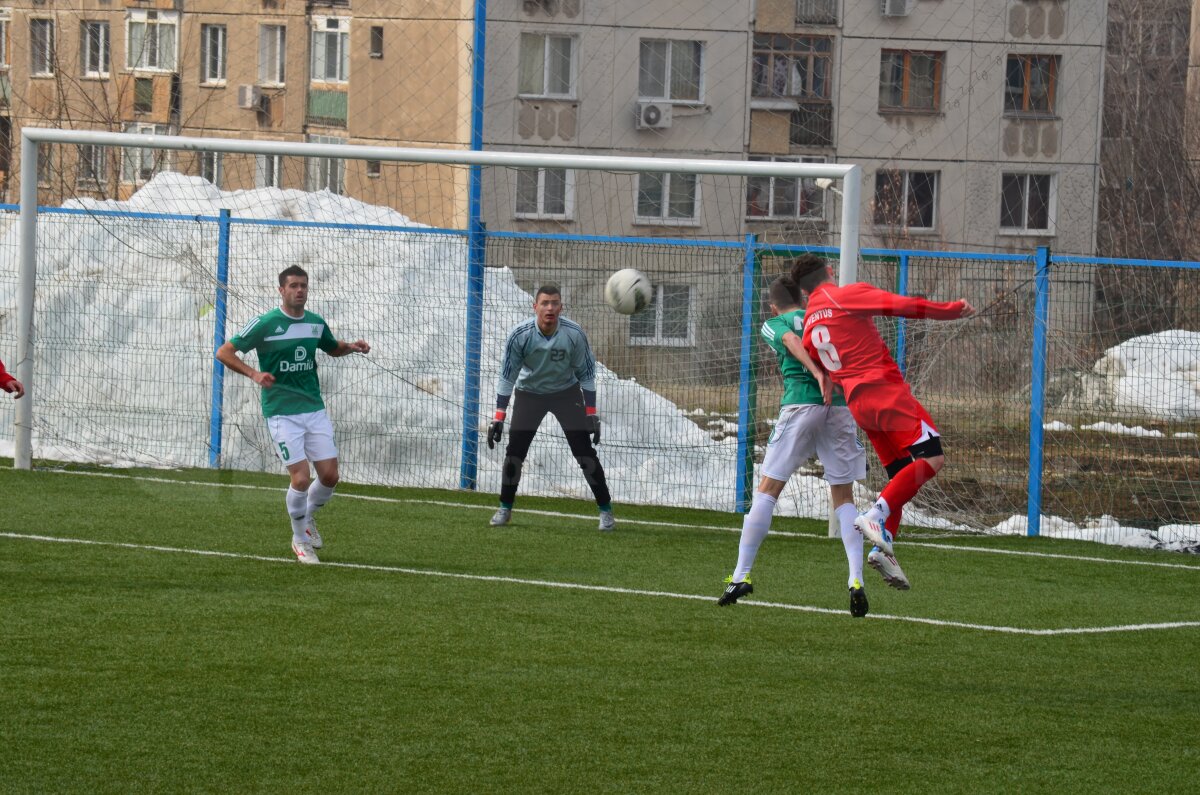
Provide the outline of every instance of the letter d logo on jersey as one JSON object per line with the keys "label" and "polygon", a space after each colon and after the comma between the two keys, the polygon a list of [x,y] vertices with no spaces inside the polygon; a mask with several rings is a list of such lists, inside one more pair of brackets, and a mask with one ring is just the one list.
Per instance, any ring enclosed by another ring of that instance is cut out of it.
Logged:
{"label": "letter d logo on jersey", "polygon": [[302,362],[306,359],[307,355],[306,349],[302,346],[297,346],[295,350],[294,357],[294,361],[298,363]]}

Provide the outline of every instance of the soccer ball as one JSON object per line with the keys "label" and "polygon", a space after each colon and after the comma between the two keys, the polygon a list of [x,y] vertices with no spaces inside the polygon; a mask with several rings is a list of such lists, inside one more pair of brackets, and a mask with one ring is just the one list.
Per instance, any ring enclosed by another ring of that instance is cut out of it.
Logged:
{"label": "soccer ball", "polygon": [[606,302],[617,314],[632,315],[646,308],[651,301],[653,288],[648,278],[642,272],[628,267],[613,273],[608,280],[604,292]]}

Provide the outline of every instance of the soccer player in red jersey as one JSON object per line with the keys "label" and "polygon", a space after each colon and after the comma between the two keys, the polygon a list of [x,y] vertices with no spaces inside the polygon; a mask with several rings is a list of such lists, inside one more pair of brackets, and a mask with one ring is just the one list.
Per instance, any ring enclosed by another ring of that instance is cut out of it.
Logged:
{"label": "soccer player in red jersey", "polygon": [[791,277],[808,297],[802,342],[811,357],[822,364],[834,384],[841,388],[853,418],[869,439],[891,479],[868,512],[856,519],[855,526],[876,545],[866,559],[891,586],[905,591],[911,585],[896,561],[891,541],[899,526],[902,509],[945,463],[938,430],[925,408],[917,401],[872,320],[876,315],[949,320],[970,317],[976,312],[968,301],[938,302],[895,294],[862,282],[838,287],[826,262],[810,254],[795,259]]}
{"label": "soccer player in red jersey", "polygon": [[24,394],[24,388],[21,382],[7,372],[2,362],[0,362],[0,390],[13,394],[15,399],[21,398]]}

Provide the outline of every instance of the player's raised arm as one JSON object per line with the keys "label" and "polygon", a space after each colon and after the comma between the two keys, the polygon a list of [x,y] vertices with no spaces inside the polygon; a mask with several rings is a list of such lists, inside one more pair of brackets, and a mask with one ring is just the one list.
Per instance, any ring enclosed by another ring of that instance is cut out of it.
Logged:
{"label": "player's raised arm", "polygon": [[353,342],[338,341],[336,348],[329,352],[329,355],[333,357],[339,357],[354,353],[368,354],[370,351],[370,345],[365,341],[360,339]]}
{"label": "player's raised arm", "polygon": [[935,302],[919,297],[899,295],[865,283],[845,286],[838,294],[837,303],[843,310],[857,314],[892,316],[919,319],[951,320],[969,316],[967,309],[973,310],[969,303],[964,300],[949,302]]}
{"label": "player's raised arm", "polygon": [[225,342],[218,348],[215,357],[229,369],[251,379],[256,383],[265,388],[274,385],[276,379],[272,374],[255,369],[243,361],[238,355],[237,348],[230,342]]}
{"label": "player's raised arm", "polygon": [[0,362],[0,390],[14,395],[14,399],[20,399],[25,393],[23,384],[13,376],[7,372],[2,362]]}

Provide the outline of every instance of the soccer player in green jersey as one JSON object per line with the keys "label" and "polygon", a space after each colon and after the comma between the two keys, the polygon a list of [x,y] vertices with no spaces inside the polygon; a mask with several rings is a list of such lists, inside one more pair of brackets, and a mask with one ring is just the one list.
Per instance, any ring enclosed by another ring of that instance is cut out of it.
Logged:
{"label": "soccer player in green jersey", "polygon": [[832,385],[824,371],[816,365],[801,344],[804,316],[798,286],[788,274],[775,279],[769,287],[768,298],[774,316],[763,324],[760,334],[776,354],[784,381],[781,413],[770,438],[761,469],[762,478],[743,523],[737,566],[717,604],[729,605],[753,591],[749,575],[759,548],[768,533],[777,501],[789,477],[815,453],[823,465],[849,566],[850,613],[857,618],[867,615],[868,603],[862,582],[863,562],[863,536],[853,524],[858,514],[853,499],[853,483],[866,477],[865,451],[857,438],[857,428],[843,398],[833,396]]}
{"label": "soccer player in green jersey", "polygon": [[509,403],[513,398],[513,411],[503,467],[499,508],[490,520],[491,526],[504,526],[510,521],[525,458],[542,420],[549,413],[555,416],[595,498],[599,509],[599,530],[613,531],[615,521],[605,474],[594,446],[600,440],[600,425],[596,410],[595,360],[586,335],[578,324],[561,316],[562,306],[560,289],[554,284],[539,286],[534,298],[534,316],[515,326],[507,336],[497,389],[496,409],[487,440],[490,449],[500,442]]}
{"label": "soccer player in green jersey", "polygon": [[[261,397],[263,413],[279,456],[292,479],[285,498],[292,529],[292,549],[300,563],[313,564],[320,562],[315,551],[324,545],[315,522],[315,512],[330,500],[340,477],[332,424],[326,413],[316,369],[315,354],[318,348],[334,358],[353,353],[369,353],[370,347],[366,341],[345,342],[337,340],[322,317],[305,309],[308,293],[308,274],[297,265],[284,269],[278,276],[282,306],[254,319],[217,350],[216,358],[228,368],[253,380],[262,387]],[[250,366],[237,355],[253,349],[257,354],[260,370]],[[310,460],[318,477],[311,480]]]}

